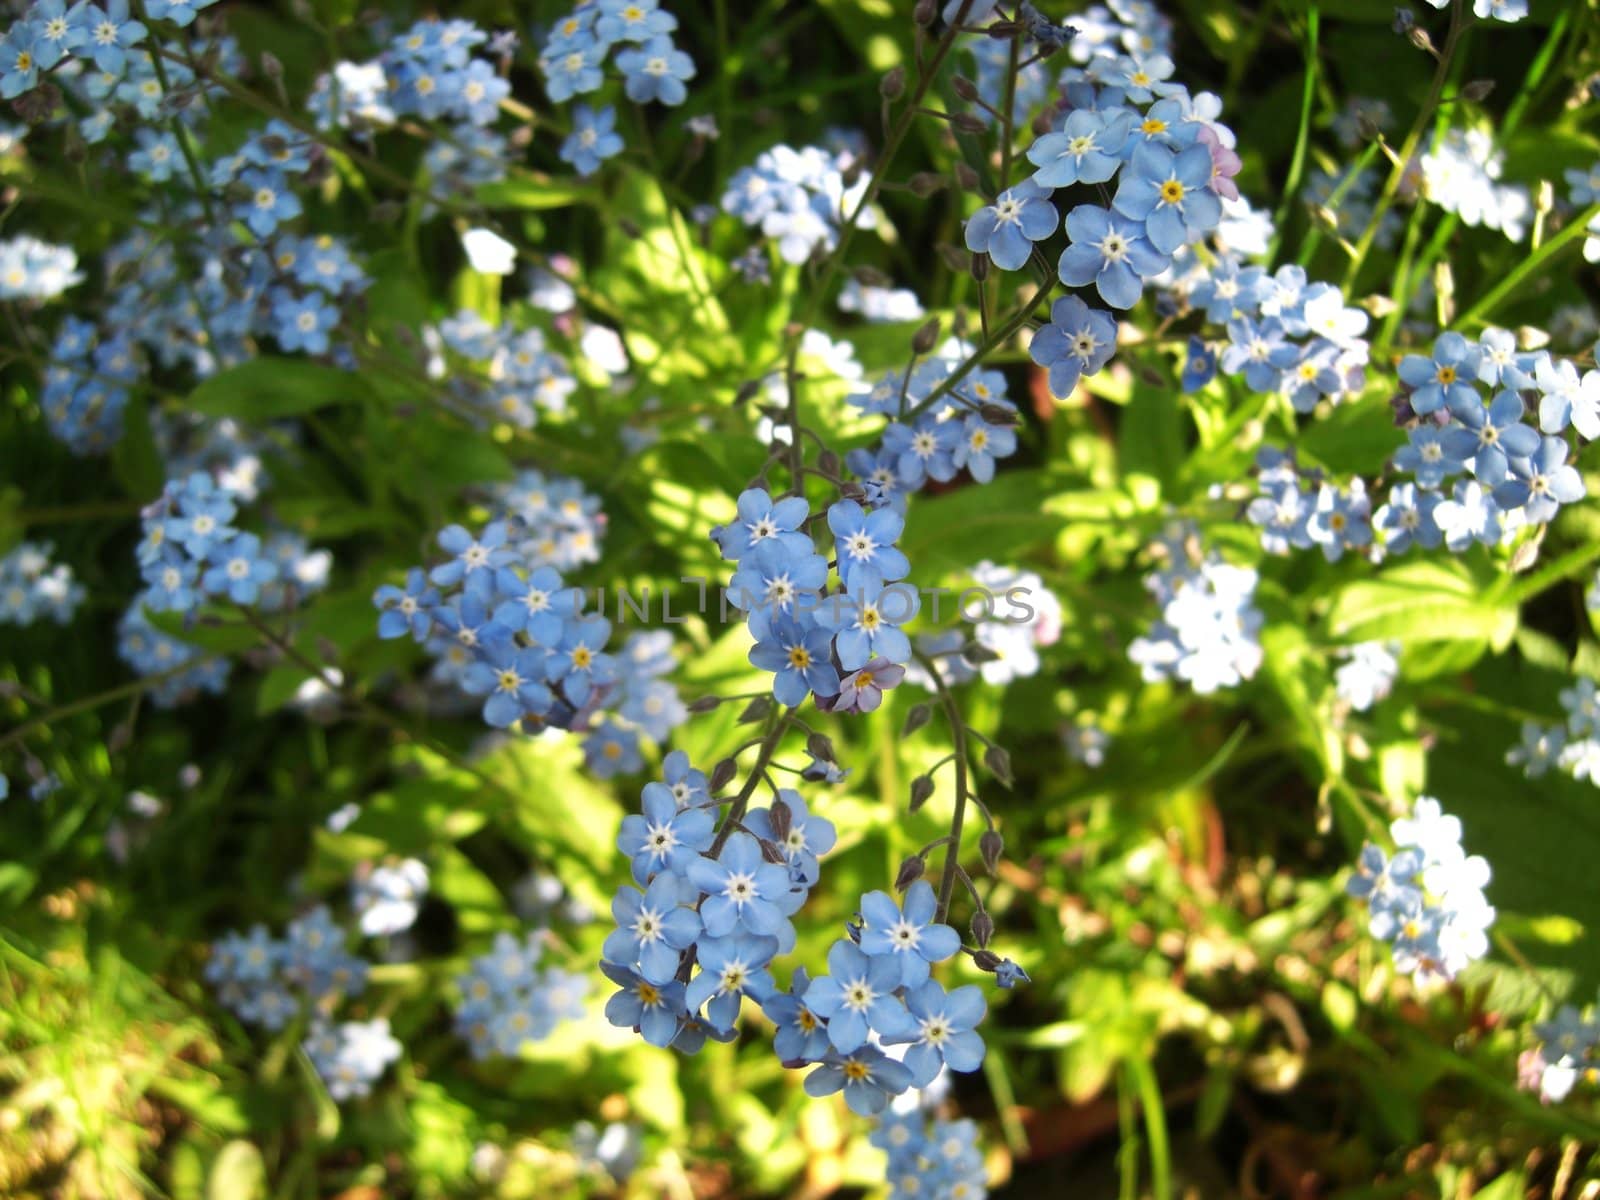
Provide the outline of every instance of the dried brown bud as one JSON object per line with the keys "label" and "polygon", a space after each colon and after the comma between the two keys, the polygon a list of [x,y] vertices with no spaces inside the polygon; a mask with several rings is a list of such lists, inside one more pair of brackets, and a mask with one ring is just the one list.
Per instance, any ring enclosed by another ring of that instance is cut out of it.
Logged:
{"label": "dried brown bud", "polygon": [[906,73],[903,65],[898,65],[885,74],[880,83],[880,94],[883,99],[892,101],[900,98],[904,94]]}
{"label": "dried brown bud", "polygon": [[737,764],[734,758],[728,757],[721,760],[713,767],[708,780],[709,790],[713,795],[726,786],[735,776],[737,772]]}
{"label": "dried brown bud", "polygon": [[934,790],[934,783],[930,775],[922,775],[914,778],[910,789],[909,810],[915,812],[930,798]]}
{"label": "dried brown bud", "polygon": [[908,713],[904,724],[902,736],[909,736],[928,723],[932,712],[927,704],[916,704]]}
{"label": "dried brown bud", "polygon": [[895,891],[903,891],[924,875],[926,864],[925,859],[920,855],[913,855],[907,857],[902,863],[895,878],[894,887]]}
{"label": "dried brown bud", "polygon": [[972,102],[978,99],[979,93],[975,83],[964,76],[958,75],[952,79],[952,87],[958,97],[965,101]]}
{"label": "dried brown bud", "polygon": [[982,283],[988,278],[990,266],[990,260],[987,253],[974,253],[970,259],[970,271],[973,277],[977,282]]}
{"label": "dried brown bud", "polygon": [[1019,421],[1019,416],[1016,410],[993,403],[986,403],[981,405],[979,415],[985,423],[993,425],[1016,425]]}
{"label": "dried brown bud", "polygon": [[939,317],[931,317],[914,333],[912,340],[912,348],[914,353],[918,355],[925,355],[931,352],[937,343],[941,328],[941,323]]}
{"label": "dried brown bud", "polygon": [[692,715],[700,715],[711,711],[718,707],[722,702],[721,698],[715,695],[706,695],[696,699],[687,706],[687,711]]}
{"label": "dried brown bud", "polygon": [[995,925],[993,920],[986,911],[980,910],[973,916],[970,927],[970,931],[974,942],[981,950],[987,947],[995,931]]}
{"label": "dried brown bud", "polygon": [[979,839],[979,851],[986,870],[992,875],[996,873],[997,867],[1004,849],[1004,841],[1002,836],[998,831],[991,829],[984,832]]}
{"label": "dried brown bud", "polygon": [[1412,26],[1407,32],[1407,36],[1414,46],[1437,57],[1438,53],[1428,33],[1420,27]]}
{"label": "dried brown bud", "polygon": [[971,114],[963,113],[958,113],[950,116],[950,123],[957,132],[973,136],[980,136],[987,131],[988,125],[983,119]]}

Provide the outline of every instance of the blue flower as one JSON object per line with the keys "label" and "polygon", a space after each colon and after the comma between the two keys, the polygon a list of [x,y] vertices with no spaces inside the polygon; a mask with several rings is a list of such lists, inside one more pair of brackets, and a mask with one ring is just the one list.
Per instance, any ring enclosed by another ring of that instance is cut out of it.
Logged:
{"label": "blue flower", "polygon": [[1189,300],[1193,307],[1203,310],[1207,319],[1212,322],[1225,322],[1235,317],[1255,315],[1260,306],[1262,295],[1268,287],[1264,271],[1258,267],[1241,267],[1235,259],[1225,258],[1217,263],[1191,290]]}
{"label": "blue flower", "polygon": [[1450,457],[1461,460],[1472,459],[1474,476],[1487,486],[1494,487],[1505,480],[1508,470],[1508,457],[1529,457],[1540,447],[1540,437],[1535,429],[1522,423],[1524,404],[1519,393],[1507,390],[1500,393],[1489,407],[1484,407],[1474,395],[1471,403],[1451,412],[1458,423],[1443,432],[1443,446]]}
{"label": "blue flower", "polygon": [[959,987],[947,994],[937,981],[930,979],[908,991],[905,999],[906,1007],[916,1022],[916,1033],[887,1041],[908,1041],[912,1043],[903,1060],[916,1087],[927,1087],[945,1065],[957,1072],[971,1072],[979,1069],[985,1054],[985,1044],[975,1029],[985,1016],[986,1006],[981,989],[970,985]]}
{"label": "blue flower", "polygon": [[573,108],[573,130],[563,142],[558,153],[561,160],[572,165],[580,176],[588,176],[598,170],[601,162],[618,154],[623,148],[622,138],[615,131],[616,114],[614,108],[607,106],[595,111],[583,103]]}
{"label": "blue flower", "polygon": [[1398,366],[1399,379],[1412,390],[1409,398],[1412,409],[1420,415],[1430,414],[1448,405],[1452,411],[1482,403],[1472,383],[1477,377],[1481,351],[1457,332],[1445,332],[1435,340],[1431,358],[1415,354],[1406,355]]}
{"label": "blue flower", "polygon": [[857,1115],[870,1116],[882,1111],[891,1095],[899,1095],[911,1087],[911,1076],[906,1067],[872,1046],[862,1046],[849,1055],[831,1055],[806,1078],[804,1086],[807,1094],[816,1097],[832,1095],[842,1090],[848,1107]]}
{"label": "blue flower", "polygon": [[731,1029],[739,1013],[741,998],[747,994],[760,1003],[773,992],[774,985],[767,967],[779,947],[775,938],[740,932],[726,936],[709,936],[697,942],[699,973],[686,987],[685,1004],[690,1013],[698,1014],[704,1005],[706,1021],[715,1029],[723,1031]]}
{"label": "blue flower", "polygon": [[597,616],[570,620],[565,623],[562,638],[553,648],[546,661],[546,678],[553,683],[560,681],[563,696],[577,708],[587,703],[593,687],[614,683],[618,673],[615,660],[603,650],[611,632],[611,623],[604,618]]}
{"label": "blue flower", "polygon": [[1377,510],[1373,520],[1374,527],[1384,535],[1383,545],[1386,552],[1396,554],[1409,550],[1413,542],[1429,549],[1437,547],[1443,536],[1434,518],[1434,512],[1441,499],[1436,492],[1420,490],[1414,483],[1397,484],[1391,489],[1387,502]]}
{"label": "blue flower", "polygon": [[1010,990],[1020,983],[1025,984],[1031,982],[1030,976],[1020,966],[1011,960],[1005,959],[995,967],[994,972],[996,985],[1004,990]]}
{"label": "blue flower", "polygon": [[1144,225],[1119,214],[1091,204],[1076,206],[1067,216],[1066,226],[1070,244],[1059,258],[1058,273],[1062,282],[1071,286],[1083,286],[1093,282],[1102,299],[1114,308],[1130,308],[1137,302],[1142,292],[1144,279],[1157,275],[1169,265],[1169,259],[1146,240]]}
{"label": "blue flower", "polygon": [[1281,383],[1295,411],[1299,413],[1312,412],[1321,398],[1337,396],[1345,390],[1345,382],[1338,369],[1339,348],[1331,342],[1320,338],[1309,342],[1300,348],[1298,360],[1283,372]]}
{"label": "blue flower", "polygon": [[624,74],[625,91],[630,100],[640,104],[656,101],[669,106],[681,105],[687,97],[685,82],[695,75],[695,66],[689,55],[676,48],[669,36],[659,33],[640,47],[617,54],[616,65]]}
{"label": "blue flower", "polygon": [[906,555],[893,545],[903,532],[904,518],[891,510],[881,508],[868,512],[853,500],[845,499],[831,505],[827,513],[827,521],[835,539],[835,555],[841,580],[847,587],[855,574],[865,568],[875,569],[883,580],[900,580],[908,574],[910,566]]}
{"label": "blue flower", "polygon": [[87,46],[97,68],[107,74],[121,76],[124,67],[127,48],[144,40],[147,32],[143,24],[130,18],[128,0],[105,0],[104,9],[89,9]]}
{"label": "blue flower", "polygon": [[769,539],[793,552],[800,553],[815,551],[815,544],[802,527],[809,514],[809,505],[803,496],[788,497],[775,501],[765,489],[753,488],[743,491],[737,499],[737,519],[728,525],[715,528],[712,535],[726,559],[738,561],[754,547]]}
{"label": "blue flower", "polygon": [[239,175],[239,182],[246,194],[235,206],[234,215],[246,224],[258,238],[267,238],[285,221],[298,216],[302,210],[301,203],[281,171],[250,167]]}
{"label": "blue flower", "polygon": [[1318,493],[1306,527],[1312,541],[1321,547],[1327,561],[1337,561],[1348,547],[1363,547],[1371,542],[1372,532],[1369,520],[1370,506],[1361,479],[1354,479],[1347,493],[1324,483]]}
{"label": "blue flower", "polygon": [[805,1002],[804,996],[810,984],[804,968],[796,968],[790,992],[774,992],[762,1002],[763,1013],[778,1027],[774,1038],[774,1050],[785,1065],[798,1065],[820,1061],[829,1053],[830,1045],[825,1022],[813,1012]]}
{"label": "blue flower", "polygon": [[433,568],[430,574],[431,581],[442,587],[460,584],[479,596],[487,596],[492,588],[496,570],[517,560],[517,553],[506,545],[508,533],[505,522],[495,521],[486,526],[481,537],[476,539],[462,526],[453,524],[444,528],[437,536],[438,546],[453,556],[450,560]]}
{"label": "blue flower", "polygon": [[[159,545],[162,540],[180,544],[185,552],[195,559],[205,559],[215,544],[229,540],[236,532],[228,523],[236,513],[235,504],[227,493],[216,487],[210,476],[196,471],[180,484],[175,481],[167,484],[167,495],[171,498],[177,514],[165,522],[162,539],[154,539],[153,529],[147,527],[147,543]],[[148,562],[149,556],[141,545],[141,559]]]}
{"label": "blue flower", "polygon": [[1450,453],[1443,430],[1431,424],[1425,423],[1413,428],[1408,435],[1408,444],[1396,453],[1393,460],[1396,467],[1412,473],[1421,487],[1435,489],[1449,476],[1465,471],[1465,460]]}
{"label": "blue flower", "polygon": [[198,11],[211,6],[217,0],[145,0],[145,15],[155,19],[166,19],[181,27],[187,27],[192,24]]}
{"label": "blue flower", "polygon": [[962,426],[960,438],[955,446],[953,461],[957,467],[965,467],[977,482],[986,483],[993,479],[997,458],[1007,457],[1016,451],[1016,434],[1009,425],[990,425],[979,414],[968,415]]}
{"label": "blue flower", "polygon": [[1215,376],[1218,364],[1217,355],[1198,335],[1191,335],[1188,343],[1187,354],[1179,385],[1184,393],[1191,393],[1197,391],[1211,381]]}
{"label": "blue flower", "polygon": [[907,505],[907,488],[902,484],[898,470],[899,454],[885,446],[874,450],[862,448],[849,451],[846,457],[846,465],[861,481],[866,492],[867,503],[873,508],[886,507],[903,514]]}
{"label": "blue flower", "polygon": [[[646,783],[642,796],[647,801],[656,795],[669,800],[679,809],[698,806],[708,802],[707,778],[704,772],[692,767],[688,754],[682,750],[674,750],[665,757],[662,766],[663,781]],[[666,669],[671,670],[670,661]]]}
{"label": "blue flower", "polygon": [[670,1045],[678,1034],[685,1008],[685,985],[675,981],[660,985],[651,983],[631,969],[602,960],[600,970],[621,988],[607,1002],[603,1013],[613,1026],[637,1029],[651,1046],[664,1047]]}
{"label": "blue flower", "polygon": [[544,682],[547,655],[544,650],[532,647],[522,648],[510,639],[494,639],[481,648],[482,659],[469,664],[461,684],[470,694],[487,696],[482,712],[484,721],[497,728],[509,727],[529,715],[542,715],[548,712],[553,702],[552,693]]}
{"label": "blue flower", "polygon": [[827,581],[827,560],[820,555],[809,551],[793,552],[776,539],[766,539],[742,557],[740,570],[735,572],[726,591],[729,602],[742,611],[753,611],[764,608],[790,611],[801,597],[817,595]]}
{"label": "blue flower", "polygon": [[960,949],[960,937],[952,927],[934,921],[937,903],[932,886],[925,880],[918,880],[906,891],[902,906],[898,906],[886,892],[872,891],[863,896],[860,907],[863,924],[860,942],[862,951],[871,956],[884,958],[895,964],[901,983],[908,987],[918,987],[929,978],[930,964],[948,959]]}
{"label": "blue flower", "polygon": [[1112,207],[1126,216],[1145,222],[1146,236],[1157,250],[1170,255],[1189,240],[1194,240],[1216,227],[1221,217],[1221,202],[1209,188],[1213,167],[1211,153],[1205,145],[1196,145],[1178,153],[1148,141],[1136,148],[1128,168],[1123,173]]}
{"label": "blue flower", "polygon": [[956,470],[953,457],[958,433],[951,423],[937,421],[931,415],[918,420],[912,427],[896,422],[885,427],[883,438],[884,451],[893,455],[900,481],[907,488],[916,490],[928,479],[944,482],[954,477]]}
{"label": "blue flower", "polygon": [[490,63],[482,59],[472,59],[456,80],[455,97],[455,109],[467,120],[478,125],[489,125],[498,117],[500,104],[510,93],[510,83],[498,76]]}
{"label": "blue flower", "polygon": [[1120,154],[1134,124],[1134,114],[1127,111],[1106,112],[1078,109],[1068,115],[1061,131],[1048,133],[1038,138],[1028,149],[1027,158],[1038,168],[1032,177],[1033,182],[1044,187],[1059,188],[1078,183],[1091,184],[1109,181],[1122,165]]}
{"label": "blue flower", "polygon": [[835,632],[834,649],[842,670],[854,671],[866,665],[875,653],[893,663],[906,663],[912,655],[909,640],[899,627],[914,618],[920,607],[920,596],[915,588],[905,584],[886,584],[875,569],[863,567],[857,570],[843,592],[826,597],[815,613],[817,623]]}
{"label": "blue flower", "polygon": [[1056,299],[1051,308],[1051,323],[1037,331],[1028,349],[1034,362],[1048,370],[1050,392],[1059,400],[1070,396],[1082,375],[1097,373],[1115,354],[1117,333],[1116,321],[1104,311],[1092,309],[1075,295]]}
{"label": "blue flower", "polygon": [[995,265],[1005,270],[1017,270],[1026,264],[1032,253],[1033,243],[1049,237],[1058,228],[1060,217],[1046,190],[1028,179],[1001,193],[993,205],[983,207],[969,219],[965,231],[965,242],[968,249],[976,253],[987,253]]}
{"label": "blue flower", "polygon": [[29,12],[34,26],[33,52],[38,70],[49,70],[70,52],[84,45],[90,35],[90,10],[87,0],[80,0],[69,7],[67,0],[37,0]]}
{"label": "blue flower", "polygon": [[621,774],[629,774],[639,770],[643,761],[639,746],[639,735],[634,729],[622,727],[608,717],[601,720],[584,740],[583,747],[587,769],[599,779],[609,779]]}
{"label": "blue flower", "polygon": [[901,983],[897,964],[890,959],[869,957],[848,940],[839,939],[828,952],[829,974],[812,981],[805,995],[808,1008],[828,1022],[828,1037],[835,1050],[846,1055],[866,1044],[869,1031],[886,1038],[913,1035],[916,1026],[895,992]]}
{"label": "blue flower", "polygon": [[272,314],[275,325],[274,335],[283,349],[290,352],[302,350],[313,355],[326,353],[329,346],[328,331],[337,324],[340,312],[317,292],[298,298],[284,290],[274,302]]}
{"label": "blue flower", "polygon": [[1285,339],[1282,328],[1274,318],[1265,318],[1259,322],[1242,317],[1227,321],[1230,343],[1221,356],[1222,369],[1230,374],[1244,372],[1247,386],[1257,393],[1270,393],[1278,390],[1284,370],[1294,365],[1299,357],[1299,348]]}
{"label": "blue flower", "polygon": [[560,574],[551,566],[535,568],[524,580],[512,566],[500,566],[494,576],[495,591],[500,600],[494,610],[494,621],[512,632],[524,632],[538,644],[551,648],[559,642],[567,622],[576,618],[581,608],[582,590],[575,587],[566,587]]}
{"label": "blue flower", "polygon": [[1561,505],[1574,503],[1586,496],[1586,489],[1579,471],[1567,462],[1571,448],[1562,437],[1544,437],[1535,451],[1526,457],[1515,457],[1510,460],[1510,478],[1493,489],[1494,502],[1507,509],[1523,508],[1528,521],[1540,524],[1553,518]]}
{"label": "blue flower", "polygon": [[669,33],[676,29],[678,24],[676,17],[658,7],[658,0],[601,0],[594,33],[608,43],[620,41],[643,42],[657,35]]}
{"label": "blue flower", "polygon": [[659,784],[647,784],[642,795],[642,814],[630,814],[623,819],[617,838],[617,849],[630,856],[633,878],[641,884],[645,884],[662,871],[682,873],[712,844],[714,820],[709,812],[698,808],[678,808],[669,789]]}
{"label": "blue flower", "polygon": [[37,34],[33,26],[24,20],[17,20],[0,40],[0,98],[12,99],[31,89],[37,84],[40,67],[39,57],[36,51]]}
{"label": "blue flower", "polygon": [[1570,425],[1584,437],[1592,440],[1600,438],[1600,370],[1586,371],[1580,380],[1576,367],[1570,360],[1554,361],[1547,358],[1540,361],[1535,372],[1536,388],[1543,393],[1540,401],[1539,420],[1541,430],[1548,434],[1560,433]]}
{"label": "blue flower", "polygon": [[207,559],[212,565],[204,571],[201,581],[206,592],[213,595],[225,595],[237,604],[249,605],[256,602],[262,585],[277,577],[278,571],[275,563],[262,555],[260,539],[253,534],[241,533],[226,542],[215,542],[208,550]]}
{"label": "blue flower", "polygon": [[199,600],[196,585],[199,573],[197,564],[190,562],[158,562],[147,565],[143,576],[150,585],[145,595],[145,603],[151,610],[185,612],[195,607]]}
{"label": "blue flower", "polygon": [[749,652],[749,662],[761,669],[774,672],[773,695],[780,703],[789,706],[799,705],[811,692],[821,696],[837,695],[839,688],[839,677],[831,662],[833,632],[817,625],[811,614],[758,608],[750,616],[750,634],[756,640]]}
{"label": "blue flower", "polygon": [[706,895],[699,909],[708,936],[725,937],[741,927],[750,933],[765,936],[787,932],[790,926],[782,906],[788,906],[791,881],[785,865],[765,862],[758,840],[746,832],[732,833],[716,859],[703,856],[690,863],[687,872],[689,880]]}
{"label": "blue flower", "polygon": [[650,982],[661,985],[671,982],[678,969],[681,953],[695,943],[702,930],[700,915],[683,904],[685,885],[680,876],[670,873],[657,874],[642,894],[626,884],[619,889],[612,902],[612,911],[617,927],[606,939],[602,949],[602,959],[627,966],[637,961],[640,973]]}
{"label": "blue flower", "polygon": [[[604,56],[603,50],[591,40],[586,43],[575,38],[559,45],[554,38],[540,59],[540,65],[546,76],[546,93],[553,103],[563,103],[575,95],[597,90],[604,83],[601,68]],[[580,105],[574,115],[587,109]]]}

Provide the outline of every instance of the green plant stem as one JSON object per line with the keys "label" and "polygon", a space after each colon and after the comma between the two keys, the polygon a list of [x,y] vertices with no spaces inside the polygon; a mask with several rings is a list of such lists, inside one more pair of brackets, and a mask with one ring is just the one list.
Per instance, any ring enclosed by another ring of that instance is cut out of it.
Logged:
{"label": "green plant stem", "polygon": [[716,858],[731,835],[738,827],[747,810],[749,800],[758,786],[797,708],[792,707],[779,714],[759,743],[758,755],[731,807],[708,853],[709,857]]}
{"label": "green plant stem", "polygon": [[1135,1056],[1128,1058],[1129,1073],[1133,1076],[1138,1091],[1149,1148],[1152,1171],[1151,1191],[1154,1200],[1171,1200],[1171,1167],[1169,1142],[1163,1101],[1155,1071],[1148,1059]]}
{"label": "green plant stem", "polygon": [[49,727],[66,718],[111,704],[125,698],[138,696],[183,673],[201,666],[218,655],[210,655],[203,658],[187,662],[157,674],[144,676],[128,683],[58,707],[15,728],[0,738],[0,749],[21,742],[37,730]]}
{"label": "green plant stem", "polygon": [[933,680],[954,744],[953,756],[956,796],[939,887],[935,922],[943,922],[947,916],[959,867],[968,785],[967,734],[965,723],[937,663],[919,652],[914,655]]}
{"label": "green plant stem", "polygon": [[1314,4],[1308,11],[1306,61],[1298,132],[1289,170],[1278,209],[1274,216],[1274,234],[1268,250],[1267,262],[1274,261],[1293,199],[1298,192],[1308,150],[1311,114],[1318,75],[1319,11]]}
{"label": "green plant stem", "polygon": [[1600,203],[1596,203],[1576,216],[1563,229],[1548,240],[1534,253],[1525,259],[1500,280],[1489,292],[1450,325],[1457,330],[1462,326],[1475,323],[1486,324],[1484,318],[1506,297],[1522,285],[1529,277],[1542,270],[1551,259],[1584,234],[1588,223],[1600,218]]}

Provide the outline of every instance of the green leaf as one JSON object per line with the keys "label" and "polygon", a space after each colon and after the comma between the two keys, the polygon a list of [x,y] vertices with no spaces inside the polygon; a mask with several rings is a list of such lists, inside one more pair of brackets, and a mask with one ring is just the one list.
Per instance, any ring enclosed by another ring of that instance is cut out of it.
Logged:
{"label": "green leaf", "polygon": [[247,1141],[236,1139],[225,1144],[214,1162],[206,1184],[206,1200],[254,1200],[267,1194],[266,1168],[260,1152],[255,1145]]}
{"label": "green leaf", "polygon": [[526,172],[515,178],[483,184],[478,189],[476,198],[479,204],[490,208],[503,207],[533,211],[559,208],[598,199],[597,188],[569,179],[558,180],[533,172]]}
{"label": "green leaf", "polygon": [[1335,635],[1353,642],[1373,640],[1420,641],[1483,641],[1500,647],[1508,644],[1518,628],[1517,606],[1489,598],[1460,563],[1424,560],[1392,568],[1374,578],[1351,583],[1337,593],[1328,617],[1329,628]]}
{"label": "green leaf", "polygon": [[301,359],[263,357],[235,366],[201,383],[188,397],[188,407],[203,414],[252,421],[266,421],[313,411],[330,405],[357,403],[370,394],[370,388],[359,374]]}
{"label": "green leaf", "polygon": [[1041,511],[1040,504],[1054,490],[1044,470],[1027,469],[1000,473],[991,484],[967,486],[939,496],[919,497],[910,507],[901,544],[922,581],[939,572],[966,569],[983,560],[1006,561],[1031,548],[1051,540],[1067,523],[1067,518],[1057,513]]}

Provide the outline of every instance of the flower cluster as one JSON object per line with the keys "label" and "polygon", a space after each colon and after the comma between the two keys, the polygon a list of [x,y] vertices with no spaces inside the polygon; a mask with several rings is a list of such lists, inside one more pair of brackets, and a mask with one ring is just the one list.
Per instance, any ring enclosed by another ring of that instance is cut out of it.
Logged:
{"label": "flower cluster", "polygon": [[1566,1099],[1580,1080],[1593,1085],[1600,1077],[1600,1021],[1591,1008],[1587,1014],[1572,1005],[1562,1005],[1551,1020],[1534,1024],[1534,1033],[1542,1042],[1532,1053],[1531,1084],[1546,1103],[1559,1102]]}
{"label": "flower cluster", "polygon": [[349,1021],[334,1023],[316,1020],[301,1046],[336,1103],[365,1096],[391,1063],[400,1057],[403,1047],[392,1035],[388,1018],[376,1018],[368,1021]]}
{"label": "flower cluster", "polygon": [[712,532],[724,557],[739,564],[726,590],[727,602],[746,614],[754,644],[748,655],[752,664],[774,675],[773,694],[784,706],[798,706],[811,694],[832,711],[870,711],[880,704],[882,691],[899,683],[912,652],[909,640],[900,627],[917,615],[921,599],[914,587],[901,582],[910,570],[909,560],[894,544],[903,529],[903,518],[889,506],[865,507],[851,499],[837,501],[826,510],[839,579],[838,590],[828,591],[829,564],[806,531],[810,509],[804,497],[792,496],[775,501],[765,489],[753,488],[740,494],[736,520]]}
{"label": "flower cluster", "polygon": [[455,980],[462,999],[453,1019],[457,1033],[466,1040],[475,1059],[516,1055],[526,1042],[544,1040],[562,1020],[581,1018],[588,983],[585,977],[553,967],[539,968],[543,947],[543,933],[534,931],[520,941],[507,931],[497,934],[490,952],[472,959],[470,970]]}
{"label": "flower cluster", "polygon": [[[812,146],[797,149],[782,144],[762,153],[752,165],[739,169],[729,181],[720,201],[723,211],[762,231],[762,236],[773,241],[783,262],[801,265],[819,252],[829,252],[837,245],[841,227],[861,207],[869,181],[864,177],[851,184],[845,181],[861,164],[861,155],[851,147],[827,148]],[[857,227],[869,229],[877,225],[877,212],[870,207],[860,211]],[[765,274],[764,260],[756,272]]]}
{"label": "flower cluster", "polygon": [[0,558],[0,624],[30,625],[41,619],[48,618],[61,626],[70,623],[86,594],[83,586],[75,580],[72,568],[67,563],[50,563],[53,546],[49,543],[22,542]]}
{"label": "flower cluster", "polygon": [[929,1119],[919,1107],[882,1116],[870,1138],[871,1144],[887,1154],[886,1180],[896,1200],[915,1196],[922,1200],[981,1200],[986,1194],[987,1176],[975,1123],[969,1119],[949,1120]]}
{"label": "flower cluster", "polygon": [[366,988],[368,963],[348,952],[346,932],[337,924],[326,906],[320,906],[288,923],[284,939],[274,939],[263,925],[254,926],[247,934],[228,932],[213,945],[204,976],[217,989],[218,999],[242,1021],[274,1032],[282,1028],[308,1005],[325,1014],[335,1008],[341,999],[359,996]]}
{"label": "flower cluster", "polygon": [[1566,713],[1565,724],[1543,725],[1532,721],[1523,723],[1520,744],[1507,751],[1506,760],[1509,765],[1520,765],[1529,779],[1542,777],[1553,765],[1576,780],[1586,780],[1600,788],[1600,690],[1591,678],[1579,678],[1569,687],[1560,690],[1557,697]]}
{"label": "flower cluster", "polygon": [[1391,943],[1396,968],[1421,980],[1452,979],[1471,962],[1487,954],[1487,930],[1496,917],[1482,890],[1490,879],[1489,865],[1481,856],[1467,856],[1461,845],[1461,821],[1443,812],[1437,799],[1419,795],[1410,816],[1393,821],[1389,830],[1398,848],[1392,857],[1372,843],[1363,846],[1358,867],[1346,886],[1349,894],[1367,902],[1372,936]]}
{"label": "flower cluster", "polygon": [[[543,332],[536,327],[519,331],[507,321],[496,328],[466,309],[440,324],[436,333],[450,353],[469,365],[457,370],[442,357],[430,369],[430,373],[444,378],[463,408],[480,419],[527,429],[537,425],[539,411],[554,415],[564,413],[578,382],[566,357],[548,346]],[[528,485],[534,491],[539,486],[536,480]]]}
{"label": "flower cluster", "polygon": [[[697,73],[691,57],[676,46],[671,35],[677,27],[677,18],[658,6],[658,0],[600,0],[599,4],[582,3],[555,23],[538,57],[548,99],[557,104],[601,90],[605,83],[605,68],[609,57],[621,75],[626,98],[637,104],[681,105],[687,97],[686,83]],[[616,109],[609,105],[596,109],[582,103],[572,106],[572,128],[559,153],[581,175],[593,174],[603,160],[622,152],[623,140],[615,131]]]}
{"label": "flower cluster", "polygon": [[246,607],[258,603],[264,585],[278,579],[278,563],[265,553],[261,539],[232,525],[238,510],[233,496],[205,472],[195,472],[186,478],[169,480],[160,497],[143,511],[142,536],[137,553],[142,575],[148,586],[141,599],[150,611],[189,613],[198,608],[204,597],[221,598]]}
{"label": "flower cluster", "polygon": [[1102,765],[1111,742],[1111,736],[1107,733],[1093,714],[1084,714],[1062,728],[1061,736],[1068,753],[1074,760],[1092,769]]}
{"label": "flower cluster", "polygon": [[93,324],[70,316],[63,320],[51,349],[50,365],[45,372],[40,403],[51,433],[77,455],[104,454],[121,436],[130,386],[139,378],[141,364],[130,335],[125,331],[101,340]]}
{"label": "flower cluster", "polygon": [[1452,128],[1418,158],[1412,180],[1423,198],[1456,215],[1468,226],[1479,226],[1500,231],[1513,243],[1525,239],[1534,207],[1528,189],[1520,184],[1500,184],[1504,156],[1487,131],[1475,129],[1463,130]]}
{"label": "flower cluster", "polygon": [[1144,585],[1160,606],[1161,616],[1148,633],[1129,645],[1129,658],[1140,666],[1145,682],[1178,679],[1188,682],[1197,693],[1208,694],[1222,687],[1233,687],[1254,675],[1264,656],[1257,636],[1264,619],[1252,601],[1259,576],[1253,569],[1226,564],[1214,551],[1202,551],[1194,529],[1178,525],[1157,543],[1168,564],[1145,576]]}
{"label": "flower cluster", "polygon": [[1367,711],[1390,694],[1399,675],[1398,645],[1366,641],[1339,652],[1344,661],[1334,672],[1337,697],[1358,712]]}
{"label": "flower cluster", "polygon": [[0,241],[0,301],[45,301],[55,298],[68,288],[82,282],[84,276],[77,268],[77,256],[71,248],[47,243],[27,234]]}
{"label": "flower cluster", "polygon": [[350,904],[362,934],[369,937],[382,937],[402,933],[412,927],[428,891],[429,875],[426,865],[413,857],[393,863],[367,867],[358,871],[351,883]]}

